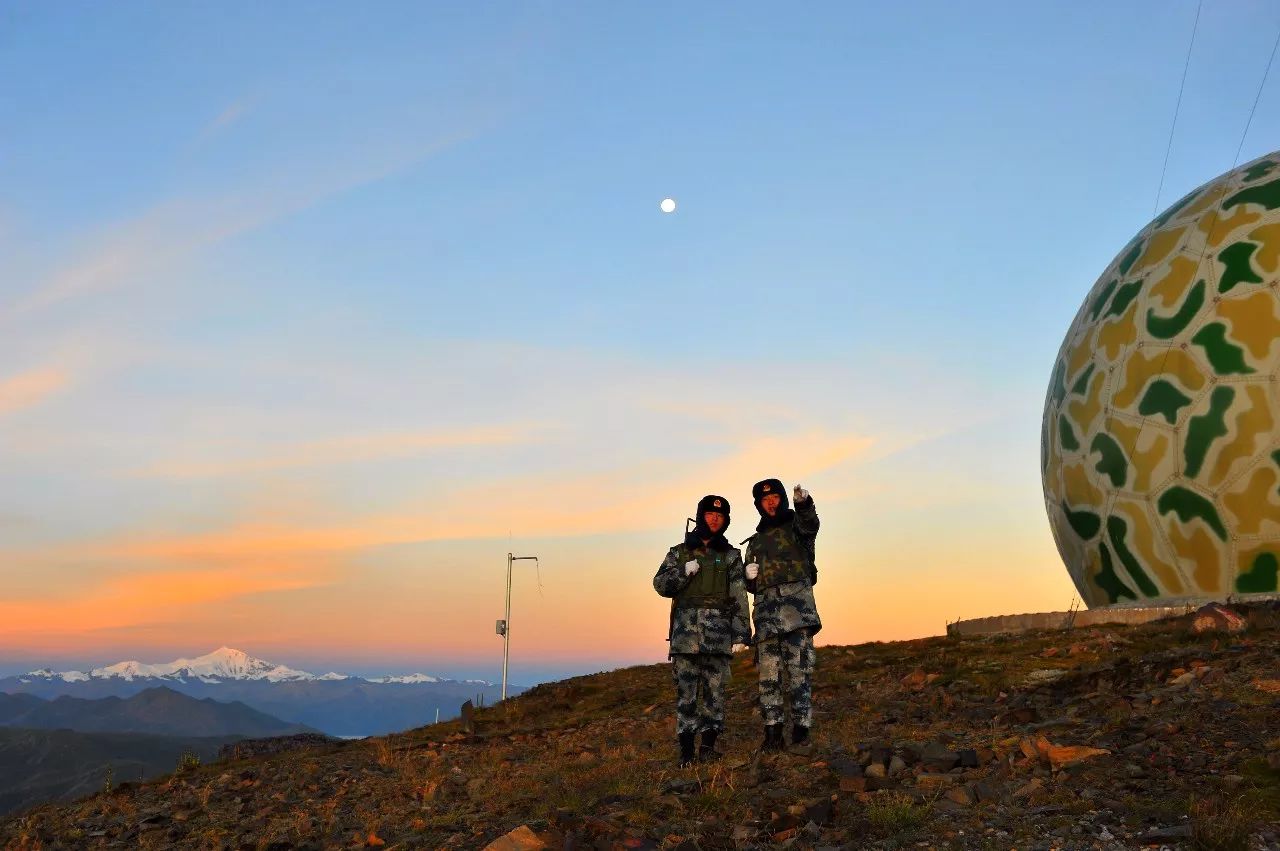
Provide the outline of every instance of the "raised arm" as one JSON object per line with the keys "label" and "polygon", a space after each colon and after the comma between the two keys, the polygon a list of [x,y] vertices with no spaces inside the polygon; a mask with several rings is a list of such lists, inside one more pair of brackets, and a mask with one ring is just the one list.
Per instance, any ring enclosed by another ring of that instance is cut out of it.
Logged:
{"label": "raised arm", "polygon": [[803,500],[797,500],[795,507],[795,528],[798,533],[811,541],[816,538],[820,525],[820,521],[816,511],[815,503],[811,495]]}

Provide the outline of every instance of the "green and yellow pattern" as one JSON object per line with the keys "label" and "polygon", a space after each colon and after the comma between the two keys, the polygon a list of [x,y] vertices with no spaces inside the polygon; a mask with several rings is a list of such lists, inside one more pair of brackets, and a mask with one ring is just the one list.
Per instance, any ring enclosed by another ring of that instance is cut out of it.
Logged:
{"label": "green and yellow pattern", "polygon": [[1057,546],[1084,601],[1091,606],[1276,592],[1280,549],[1280,179],[1280,151],[1225,174],[1188,194],[1147,225],[1121,252],[1094,285],[1068,331],[1051,375],[1042,428],[1042,477],[1047,510]]}

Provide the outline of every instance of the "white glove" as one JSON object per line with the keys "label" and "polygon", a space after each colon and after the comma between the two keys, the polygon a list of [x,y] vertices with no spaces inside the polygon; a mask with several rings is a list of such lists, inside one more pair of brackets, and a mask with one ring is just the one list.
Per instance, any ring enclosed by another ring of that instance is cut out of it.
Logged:
{"label": "white glove", "polygon": [[808,501],[810,498],[810,493],[798,484],[794,487],[793,492],[794,502],[797,503]]}
{"label": "white glove", "polygon": [[700,563],[694,559],[685,564],[685,570],[686,576],[692,576],[698,572],[700,568]]}
{"label": "white glove", "polygon": [[745,575],[747,580],[756,580],[759,574],[759,563],[752,563],[745,566]]}
{"label": "white glove", "polygon": [[747,645],[742,643],[734,643],[731,648],[731,653],[735,654],[743,651],[747,649]]}

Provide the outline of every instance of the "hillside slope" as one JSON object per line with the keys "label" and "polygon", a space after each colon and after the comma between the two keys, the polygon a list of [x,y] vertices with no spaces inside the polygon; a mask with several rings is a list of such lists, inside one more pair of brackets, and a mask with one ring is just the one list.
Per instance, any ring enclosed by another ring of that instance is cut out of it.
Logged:
{"label": "hillside slope", "polygon": [[184,754],[191,754],[204,761],[213,760],[221,747],[237,741],[236,736],[190,737],[108,732],[88,733],[62,729],[30,729],[0,726],[0,814],[8,813],[38,802],[75,799],[103,789],[109,777],[115,782],[164,776],[173,771]]}
{"label": "hillside slope", "polygon": [[64,806],[44,806],[0,823],[0,843],[9,848],[189,847],[194,848],[481,848],[515,830],[494,848],[800,848],[925,847],[988,848],[1273,847],[1280,846],[1279,613],[1259,607],[1248,610],[1249,628],[1241,634],[1191,631],[1191,618],[1146,625],[988,638],[952,638],[820,648],[815,685],[815,744],[811,753],[758,757],[754,673],[747,653],[734,658],[724,761],[681,771],[675,767],[672,686],[667,665],[637,667],[540,686],[500,706],[477,712],[471,734],[457,721],[394,735],[208,765]]}

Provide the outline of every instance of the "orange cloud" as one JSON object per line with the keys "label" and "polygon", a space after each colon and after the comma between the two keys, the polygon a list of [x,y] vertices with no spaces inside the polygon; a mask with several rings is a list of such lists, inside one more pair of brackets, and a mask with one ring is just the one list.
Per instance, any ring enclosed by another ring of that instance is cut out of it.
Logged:
{"label": "orange cloud", "polygon": [[759,438],[748,442],[729,455],[688,471],[647,465],[595,474],[540,475],[454,488],[450,500],[441,504],[433,494],[429,508],[368,517],[345,525],[306,526],[253,522],[218,531],[183,535],[122,538],[77,545],[72,548],[85,556],[189,563],[362,550],[403,543],[489,537],[506,530],[522,536],[601,534],[649,529],[689,510],[690,504],[710,488],[729,491],[736,482],[744,489],[757,479],[779,470],[797,477],[812,476],[854,458],[874,444],[871,438],[811,432],[784,438]]}
{"label": "orange cloud", "polygon": [[165,570],[112,576],[93,582],[60,587],[61,594],[36,598],[0,600],[0,641],[27,640],[45,635],[80,634],[132,626],[158,620],[169,620],[185,611],[268,592],[293,591],[323,584],[332,578],[326,570],[317,570],[315,565],[296,562],[280,561],[273,563],[258,562],[195,570]]}
{"label": "orange cloud", "polygon": [[42,368],[28,371],[0,381],[0,415],[36,405],[68,384],[69,376],[61,370],[52,368]]}

